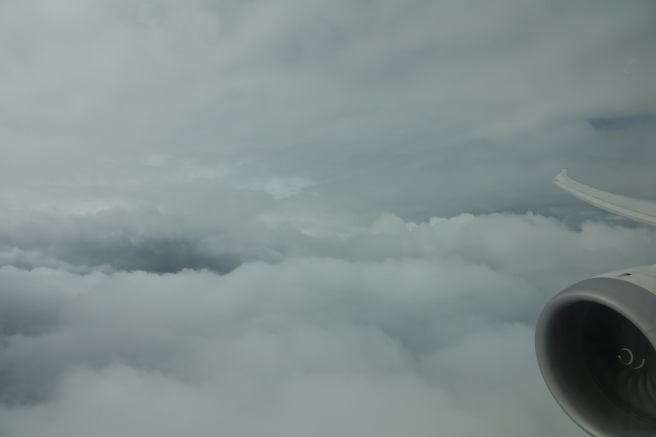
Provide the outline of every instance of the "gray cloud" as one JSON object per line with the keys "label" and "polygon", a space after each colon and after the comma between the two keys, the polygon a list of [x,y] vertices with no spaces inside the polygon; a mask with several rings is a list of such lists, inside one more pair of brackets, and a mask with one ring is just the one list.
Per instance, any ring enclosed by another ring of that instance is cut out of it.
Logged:
{"label": "gray cloud", "polygon": [[[614,139],[604,154],[598,154],[599,140],[586,121],[609,113],[653,113],[653,81],[656,64],[651,49],[654,36],[651,2],[635,2],[630,6],[607,2],[594,8],[555,2],[543,6],[508,1],[491,8],[484,2],[468,2],[456,7],[432,2],[360,4],[280,1],[237,4],[226,2],[151,2],[149,7],[96,1],[83,8],[72,2],[58,11],[9,2],[2,29],[9,66],[3,77],[4,126],[2,142],[12,149],[2,168],[3,203],[51,206],[136,202],[186,208],[199,181],[262,192],[301,180],[312,184],[295,199],[314,222],[329,213],[365,217],[367,222],[388,211],[416,220],[465,212],[536,209],[554,201],[555,193],[544,188],[544,181],[562,166],[579,168],[585,178],[602,171],[606,181],[616,165],[636,166],[641,160],[621,152],[633,144],[645,150],[642,140],[632,135]],[[174,187],[179,196],[163,196],[162,187]],[[399,197],[413,189],[412,201],[400,204]],[[625,65],[636,58],[633,74],[624,73]],[[639,190],[646,175],[625,188]],[[621,169],[612,180],[624,185]],[[205,214],[222,215],[216,208],[206,208]],[[434,192],[447,184],[453,193]]]}
{"label": "gray cloud", "polygon": [[629,129],[636,126],[656,126],[656,116],[648,115],[643,115],[639,116],[609,117],[600,117],[589,119],[588,121],[593,129],[604,132],[607,131],[619,131]]}
{"label": "gray cloud", "polygon": [[649,262],[654,257],[653,232],[588,222],[577,232],[554,220],[532,215],[465,216],[416,225],[390,215],[379,218],[368,231],[343,242],[344,254],[330,257],[298,256],[276,264],[251,262],[226,275],[190,271],[163,275],[141,272],[94,273],[85,275],[50,269],[21,270],[13,267],[0,267],[2,309],[22,319],[23,326],[3,317],[4,342],[0,362],[1,411],[0,429],[6,435],[36,435],[48,429],[51,435],[82,435],[97,427],[100,436],[119,432],[170,435],[183,429],[200,436],[220,432],[233,435],[272,434],[306,435],[314,427],[326,434],[338,432],[347,435],[429,435],[437,430],[448,435],[469,435],[473,432],[489,435],[582,435],[555,406],[539,376],[533,352],[533,325],[539,310],[557,289],[604,269]]}

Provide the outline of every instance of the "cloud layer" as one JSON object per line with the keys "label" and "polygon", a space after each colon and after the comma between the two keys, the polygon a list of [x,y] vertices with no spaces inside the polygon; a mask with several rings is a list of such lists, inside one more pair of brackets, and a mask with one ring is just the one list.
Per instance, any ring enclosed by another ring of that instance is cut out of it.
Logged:
{"label": "cloud layer", "polygon": [[587,223],[579,232],[540,215],[467,215],[416,225],[390,215],[379,218],[368,231],[339,243],[345,253],[328,256],[302,255],[277,263],[250,262],[227,274],[187,270],[174,274],[127,272],[78,274],[44,267],[25,271],[9,265],[0,269],[3,345],[0,360],[1,399],[0,428],[4,435],[145,435],[287,435],[451,435],[583,435],[556,406],[542,382],[534,356],[533,331],[537,314],[556,290],[602,270],[654,260],[654,232]]}

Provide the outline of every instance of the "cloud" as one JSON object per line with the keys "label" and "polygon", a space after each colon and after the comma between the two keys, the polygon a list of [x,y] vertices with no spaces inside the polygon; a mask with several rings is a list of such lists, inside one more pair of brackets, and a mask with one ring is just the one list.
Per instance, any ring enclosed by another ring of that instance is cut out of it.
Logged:
{"label": "cloud", "polygon": [[603,117],[593,118],[589,120],[589,123],[594,130],[603,132],[610,131],[616,131],[625,130],[637,126],[652,126],[656,124],[656,116],[644,115],[642,116],[631,116],[607,118]]}
{"label": "cloud", "polygon": [[[185,270],[175,274],[124,272],[80,274],[47,268],[23,270],[8,266],[0,268],[3,347],[0,362],[2,403],[0,427],[4,435],[85,435],[95,429],[98,434],[173,435],[183,431],[197,435],[306,435],[314,429],[321,435],[428,435],[439,431],[447,435],[582,435],[556,407],[540,377],[534,357],[533,326],[538,313],[552,294],[570,283],[608,267],[645,263],[654,257],[651,231],[588,223],[580,230],[569,229],[554,219],[530,215],[470,215],[415,224],[387,214],[364,233],[343,241],[345,253],[328,256],[297,256],[278,263],[249,262],[222,276],[210,271]],[[511,233],[504,228],[513,228],[516,238],[503,238]],[[329,248],[328,241],[319,239],[316,244]]]}
{"label": "cloud", "polygon": [[[474,1],[453,6],[439,2],[380,2],[371,5],[336,2],[261,1],[248,3],[193,1],[180,5],[166,0],[143,3],[94,1],[83,4],[69,0],[55,10],[45,2],[3,2],[1,50],[8,66],[2,73],[3,128],[0,135],[3,145],[0,200],[3,205],[57,207],[96,204],[119,206],[126,203],[189,210],[221,220],[225,210],[206,193],[234,189],[238,198],[258,192],[267,197],[296,196],[268,207],[289,215],[303,214],[315,221],[328,214],[340,222],[357,217],[361,225],[388,211],[413,220],[427,220],[431,215],[451,216],[464,212],[543,211],[558,198],[546,182],[562,167],[576,169],[593,184],[596,174],[631,191],[640,191],[651,174],[646,170],[628,183],[621,172],[640,164],[651,149],[641,137],[629,133],[608,143],[600,154],[598,137],[587,122],[606,113],[632,114],[653,113],[653,3],[646,1],[623,6],[610,1],[591,9],[563,3],[536,5],[507,0],[492,9],[484,2]],[[151,156],[167,157],[162,166],[144,165]],[[633,75],[623,73],[625,64],[637,58]],[[624,154],[626,147],[639,149],[643,154]],[[402,199],[412,189],[413,198]]]}

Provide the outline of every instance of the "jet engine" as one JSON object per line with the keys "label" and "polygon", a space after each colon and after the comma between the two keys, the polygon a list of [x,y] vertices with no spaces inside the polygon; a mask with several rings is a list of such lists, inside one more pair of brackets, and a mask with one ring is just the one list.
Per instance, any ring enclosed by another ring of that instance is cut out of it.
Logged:
{"label": "jet engine", "polygon": [[632,268],[581,281],[562,291],[551,300],[541,313],[536,327],[536,349],[539,366],[546,383],[558,403],[574,421],[591,435],[601,437],[635,437],[656,436],[656,266]]}

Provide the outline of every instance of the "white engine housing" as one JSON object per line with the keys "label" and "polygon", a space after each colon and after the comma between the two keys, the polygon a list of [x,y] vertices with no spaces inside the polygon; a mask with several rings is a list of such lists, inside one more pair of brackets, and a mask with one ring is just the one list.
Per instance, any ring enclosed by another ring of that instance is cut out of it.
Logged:
{"label": "white engine housing", "polygon": [[[606,437],[635,437],[656,436],[656,265],[630,268],[602,275],[576,283],[555,296],[541,313],[536,330],[536,351],[541,372],[552,394],[563,409],[576,423],[593,436]],[[641,357],[630,345],[622,346],[625,342],[639,344]]]}

